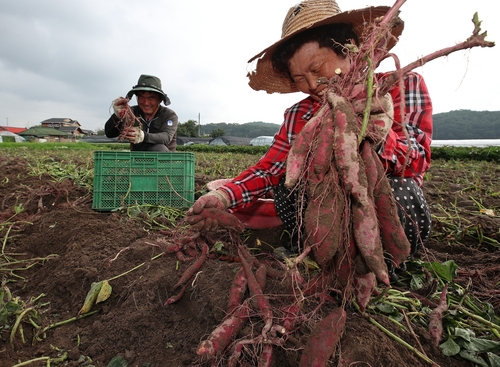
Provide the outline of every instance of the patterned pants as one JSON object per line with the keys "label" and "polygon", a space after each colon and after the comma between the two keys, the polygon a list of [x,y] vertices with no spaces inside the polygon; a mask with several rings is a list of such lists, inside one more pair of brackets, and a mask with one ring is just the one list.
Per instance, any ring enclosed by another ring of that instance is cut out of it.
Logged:
{"label": "patterned pants", "polygon": [[[423,246],[429,237],[431,228],[431,216],[429,208],[421,189],[412,178],[404,178],[393,176],[388,176],[389,181],[398,207],[398,215],[411,246],[410,258]],[[274,200],[277,213],[283,223],[284,227],[292,234],[292,240],[289,250],[296,251],[297,247],[298,232],[296,224],[297,220],[298,210],[296,206],[297,198],[297,191],[291,191],[284,186],[284,177],[274,189]]]}

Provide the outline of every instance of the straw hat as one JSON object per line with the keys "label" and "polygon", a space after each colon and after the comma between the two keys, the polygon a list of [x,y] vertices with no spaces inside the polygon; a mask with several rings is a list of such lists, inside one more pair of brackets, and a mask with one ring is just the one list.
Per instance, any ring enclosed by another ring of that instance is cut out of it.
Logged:
{"label": "straw hat", "polygon": [[169,97],[162,90],[161,80],[158,77],[150,75],[144,75],[144,74],[139,77],[137,85],[133,86],[131,90],[127,93],[126,98],[129,99],[135,94],[139,91],[143,91],[154,92],[159,93],[166,107],[171,103]]}
{"label": "straw hat", "polygon": [[[364,27],[375,19],[386,14],[390,8],[385,6],[377,7],[372,7],[344,12],[341,11],[335,0],[303,0],[301,3],[289,9],[282,26],[282,32],[281,39],[252,58],[247,63],[251,63],[258,58],[255,70],[248,73],[250,87],[255,90],[264,90],[270,93],[289,93],[298,91],[295,85],[288,77],[278,73],[274,69],[272,63],[272,56],[277,47],[297,34],[307,29],[335,23],[344,23],[351,24],[361,43]],[[402,19],[392,28],[392,33],[394,37],[389,40],[388,49],[391,49],[396,43],[399,36],[402,32],[404,25]]]}

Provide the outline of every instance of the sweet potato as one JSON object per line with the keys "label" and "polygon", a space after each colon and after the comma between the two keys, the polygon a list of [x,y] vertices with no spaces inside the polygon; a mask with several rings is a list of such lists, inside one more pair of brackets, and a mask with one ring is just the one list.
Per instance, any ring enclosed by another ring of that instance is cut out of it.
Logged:
{"label": "sweet potato", "polygon": [[230,314],[238,307],[242,304],[247,287],[247,279],[244,267],[240,267],[239,271],[236,274],[231,287],[229,296],[227,309],[227,313]]}
{"label": "sweet potato", "polygon": [[435,346],[438,346],[442,338],[443,328],[442,321],[443,313],[448,310],[447,301],[447,290],[448,284],[446,284],[443,289],[441,294],[439,303],[437,307],[433,309],[430,315],[428,329]]}
{"label": "sweet potato", "polygon": [[336,271],[337,279],[339,283],[343,288],[347,288],[353,278],[354,274],[354,260],[358,255],[358,251],[354,240],[350,240],[349,244],[344,244],[340,247],[336,256],[336,262],[335,267]]}
{"label": "sweet potato", "polygon": [[206,261],[209,250],[208,246],[206,243],[202,242],[202,252],[199,258],[190,266],[186,269],[177,283],[174,287],[174,289],[176,289],[185,285],[196,273],[201,267],[205,261]]}
{"label": "sweet potato", "polygon": [[331,113],[326,113],[321,124],[317,135],[316,146],[312,160],[312,170],[309,168],[309,175],[315,175],[319,181],[323,180],[325,176],[331,168],[330,167],[333,163],[333,145],[334,130],[333,121]]}
{"label": "sweet potato", "polygon": [[302,354],[299,366],[302,367],[323,367],[327,365],[328,361],[335,351],[345,327],[346,313],[344,309],[339,307],[322,320],[315,326],[303,351]]}
{"label": "sweet potato", "polygon": [[283,326],[287,332],[290,332],[294,327],[298,320],[300,314],[301,308],[297,302],[296,302],[287,306],[283,309],[283,313],[284,317],[282,323]]}
{"label": "sweet potato", "polygon": [[343,239],[344,231],[343,224],[345,203],[344,194],[338,183],[338,176],[334,167],[327,174],[327,178],[318,182],[315,187],[309,179],[308,204],[304,216],[306,242],[306,246],[311,246],[316,261],[321,268],[324,268],[334,257]]}
{"label": "sweet potato", "polygon": [[372,160],[376,167],[376,171],[380,174],[374,189],[373,195],[378,218],[380,225],[380,232],[383,246],[387,253],[389,253],[397,267],[410,256],[411,245],[404,231],[404,229],[398,216],[397,204],[390,185],[386,176],[382,165],[375,151],[371,149]]}
{"label": "sweet potato", "polygon": [[[238,246],[238,252],[241,259],[242,266],[244,267],[247,278],[249,291],[255,308],[259,311],[262,318],[265,324],[262,330],[262,335],[266,340],[268,331],[270,330],[272,326],[273,316],[272,312],[271,307],[267,299],[264,295],[262,291],[262,286],[258,283],[256,278],[251,269],[251,266],[248,262],[244,253],[243,246]],[[263,268],[265,269],[265,265]],[[259,278],[261,280],[263,279]]]}
{"label": "sweet potato", "polygon": [[287,157],[285,182],[284,185],[288,188],[293,188],[297,183],[306,170],[306,166],[308,158],[314,138],[316,135],[324,116],[328,113],[330,108],[328,104],[324,104],[316,114],[312,117],[295,137]]}
{"label": "sweet potato", "polygon": [[271,367],[273,358],[273,345],[271,344],[265,344],[262,349],[262,353],[259,359],[258,363],[258,367]]}
{"label": "sweet potato", "polygon": [[355,287],[355,297],[359,307],[362,312],[364,312],[369,302],[371,296],[376,285],[376,277],[373,272],[369,272],[364,274],[357,274],[354,279]]}
{"label": "sweet potato", "polygon": [[343,186],[350,194],[353,232],[357,247],[367,264],[381,282],[390,285],[387,267],[384,260],[383,250],[374,202],[368,193],[368,184],[365,167],[358,151],[358,144],[356,118],[347,101],[341,97],[329,93],[329,98],[332,103],[334,121],[337,128],[335,132],[335,161]]}
{"label": "sweet potato", "polygon": [[207,358],[213,358],[218,354],[224,352],[227,347],[241,330],[243,326],[249,319],[249,312],[248,307],[244,304],[234,310],[233,314],[229,315],[217,328],[213,330],[209,337],[205,340],[201,342],[196,351],[197,355]]}

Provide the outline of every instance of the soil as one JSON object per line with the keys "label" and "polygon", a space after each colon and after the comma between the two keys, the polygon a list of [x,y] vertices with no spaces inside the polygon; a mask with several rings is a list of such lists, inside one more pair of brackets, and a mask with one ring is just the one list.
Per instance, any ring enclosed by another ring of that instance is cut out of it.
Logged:
{"label": "soil", "polygon": [[[113,359],[114,365],[143,367],[227,365],[226,357],[206,362],[197,357],[196,348],[225,318],[231,283],[241,264],[232,257],[213,256],[204,263],[196,277],[189,281],[183,297],[177,302],[165,306],[165,301],[179,292],[175,286],[184,270],[194,262],[163,252],[173,238],[186,235],[186,230],[181,225],[174,229],[149,228],[143,221],[133,218],[125,212],[96,212],[91,209],[92,197],[87,189],[75,186],[71,180],[55,181],[47,176],[29,176],[24,158],[4,158],[0,162],[0,221],[7,221],[14,213],[16,206],[23,205],[24,210],[15,216],[16,221],[8,233],[3,231],[2,258],[11,260],[30,259],[30,266],[22,269],[14,263],[8,266],[12,273],[0,268],[11,294],[30,305],[29,300],[38,296],[38,329],[23,320],[24,344],[19,333],[14,336],[13,345],[9,342],[10,330],[0,327],[0,367],[10,367],[18,363],[48,356],[56,358],[66,351],[65,366],[108,366]],[[500,250],[479,243],[477,237],[454,233],[443,221],[435,220],[434,233],[448,233],[448,238],[433,236],[418,257],[440,262],[452,259],[460,266],[456,281],[466,285],[486,301],[492,301],[496,315],[500,314],[498,287],[500,276]],[[460,181],[468,172],[433,165],[423,188],[436,218],[460,212],[460,220],[466,228],[480,228],[484,236],[500,242],[500,217],[479,213],[477,203],[500,212],[500,197],[475,188],[472,196],[466,180]],[[348,306],[346,327],[336,354],[331,360],[331,366],[337,365],[340,357],[354,366],[415,367],[429,365],[414,353],[390,338],[358,311]],[[327,298],[318,310],[319,299],[309,297],[304,301],[310,316],[296,327],[282,346],[275,346],[272,366],[298,367],[302,350],[316,321],[329,313],[336,304]],[[372,318],[423,352],[438,365],[444,367],[466,367],[474,364],[458,357],[446,357],[433,343],[427,330],[414,324],[414,334],[403,332],[383,315],[371,314]],[[34,332],[48,326],[77,316],[93,283],[119,276],[111,281],[112,291],[110,298],[91,307],[97,312],[49,329],[34,339]],[[268,230],[250,230],[244,240],[247,247],[256,248],[263,244],[277,247],[287,240],[279,227]],[[268,277],[265,290],[273,305],[290,303],[286,293],[287,285],[278,279]],[[241,363],[245,366],[257,365],[252,354],[260,352],[259,343],[244,347]],[[222,229],[206,238],[207,243],[241,241]],[[253,314],[240,336],[252,334],[253,330],[260,330],[262,319]],[[481,180],[495,180],[499,188],[500,166],[496,166],[496,172],[480,172]],[[196,184],[198,193],[208,181],[220,178],[197,176]],[[46,361],[33,361],[30,366],[47,366]],[[271,258],[263,248],[261,256]],[[496,298],[491,297],[491,290],[498,292]]]}

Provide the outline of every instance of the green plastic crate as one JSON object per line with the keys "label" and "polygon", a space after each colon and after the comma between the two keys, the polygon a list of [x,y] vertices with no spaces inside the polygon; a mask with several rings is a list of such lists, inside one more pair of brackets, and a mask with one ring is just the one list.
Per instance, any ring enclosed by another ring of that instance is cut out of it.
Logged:
{"label": "green plastic crate", "polygon": [[125,205],[142,204],[149,204],[185,208],[191,206],[194,201],[194,154],[181,152],[130,152],[94,151],[94,178],[93,201],[92,209],[102,211],[110,211]]}

